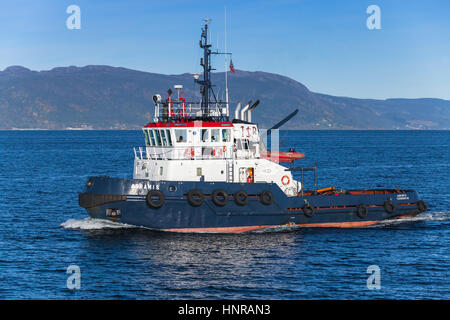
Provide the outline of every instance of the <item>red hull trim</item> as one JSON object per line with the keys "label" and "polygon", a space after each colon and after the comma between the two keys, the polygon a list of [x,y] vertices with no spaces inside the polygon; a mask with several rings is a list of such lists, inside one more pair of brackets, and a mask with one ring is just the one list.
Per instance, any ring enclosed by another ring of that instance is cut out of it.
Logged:
{"label": "red hull trim", "polygon": [[239,233],[257,230],[278,227],[291,227],[295,226],[306,227],[313,227],[336,228],[348,228],[363,227],[372,225],[377,223],[381,221],[359,221],[355,222],[341,222],[319,223],[303,224],[281,225],[250,226],[234,227],[223,227],[201,228],[182,228],[166,229],[162,229],[162,231],[174,232],[195,233]]}

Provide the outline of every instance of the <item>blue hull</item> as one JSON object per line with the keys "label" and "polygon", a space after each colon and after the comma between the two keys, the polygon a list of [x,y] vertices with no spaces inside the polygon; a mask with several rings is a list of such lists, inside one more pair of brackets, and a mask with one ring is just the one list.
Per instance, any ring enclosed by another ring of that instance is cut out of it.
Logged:
{"label": "blue hull", "polygon": [[[264,183],[249,183],[245,184],[218,182],[154,182],[146,180],[109,178],[110,177],[90,177],[84,192],[79,194],[79,205],[84,207],[92,218],[106,219],[118,222],[159,230],[179,232],[241,232],[264,228],[283,226],[326,227],[358,227],[371,225],[384,220],[414,215],[427,210],[419,205],[419,198],[416,192],[411,190],[400,191],[392,190],[364,190],[343,194],[308,194],[292,197],[286,196],[276,184]],[[160,208],[153,208],[145,198],[149,190],[158,190],[164,194],[164,202]],[[205,195],[203,203],[197,207],[189,204],[187,193],[193,189],[200,189]],[[212,194],[214,190],[224,190],[228,195],[225,206],[220,206],[213,202]],[[234,200],[234,194],[243,189],[248,195],[248,202],[244,205],[237,204]],[[263,204],[259,196],[263,191],[268,191],[274,196],[271,204]],[[392,202],[394,210],[387,210],[384,204],[390,198]],[[364,204],[366,208],[365,214],[358,214],[358,206]],[[305,203],[309,203],[315,212],[304,209]]]}

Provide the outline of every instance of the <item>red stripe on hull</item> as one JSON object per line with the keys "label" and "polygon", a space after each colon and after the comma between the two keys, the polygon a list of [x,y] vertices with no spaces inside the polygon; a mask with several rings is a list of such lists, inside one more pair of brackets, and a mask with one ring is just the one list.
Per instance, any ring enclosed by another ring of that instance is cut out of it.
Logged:
{"label": "red stripe on hull", "polygon": [[291,227],[295,226],[308,227],[315,227],[338,228],[348,228],[369,226],[379,222],[380,221],[362,221],[360,222],[355,222],[321,223],[303,224],[281,225],[252,226],[232,227],[226,227],[204,228],[186,228],[166,229],[162,229],[162,231],[176,232],[195,233],[238,233],[269,228],[280,227]]}
{"label": "red stripe on hull", "polygon": [[[254,226],[228,227],[204,228],[188,228],[166,229],[162,229],[162,231],[176,232],[195,233],[238,233],[269,228],[282,227],[293,227],[297,226],[302,227],[311,227],[334,228],[353,228],[370,226],[386,220],[373,220],[371,221],[362,221],[340,222],[313,223],[307,224],[296,224],[276,225]],[[417,214],[406,214],[401,216],[390,218],[392,219],[385,219],[388,220],[399,218],[404,218],[411,217]]]}
{"label": "red stripe on hull", "polygon": [[377,223],[381,221],[360,221],[358,222],[339,222],[321,223],[301,224],[298,226],[307,227],[316,227],[335,228],[346,228],[363,227],[372,225]]}

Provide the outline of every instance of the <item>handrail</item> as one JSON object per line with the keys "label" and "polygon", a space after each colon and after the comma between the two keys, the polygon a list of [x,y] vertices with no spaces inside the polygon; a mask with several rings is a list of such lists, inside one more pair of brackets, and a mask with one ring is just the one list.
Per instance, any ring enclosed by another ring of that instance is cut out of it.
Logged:
{"label": "handrail", "polygon": [[307,171],[314,171],[314,193],[317,194],[317,162],[314,163],[316,164],[312,167],[294,167],[286,168],[285,171],[297,172],[300,171],[301,173],[301,187],[302,185],[301,192],[302,197],[304,194],[304,183],[303,185],[304,177],[304,172]]}
{"label": "handrail", "polygon": [[186,121],[189,119],[201,118],[205,116],[208,117],[226,117],[227,115],[223,109],[226,107],[226,103],[221,101],[215,103],[211,103],[208,114],[204,114],[204,110],[202,110],[201,106],[201,102],[187,102],[184,98],[180,97],[180,100],[177,100],[169,98],[166,102],[167,106],[167,112],[165,115],[163,109],[164,103],[160,102],[155,105],[155,111],[154,120],[155,122],[166,121]]}
{"label": "handrail", "polygon": [[241,152],[236,152],[231,148],[223,146],[186,145],[188,146],[179,147],[167,146],[153,147],[137,146],[133,148],[135,159],[144,160],[208,160],[231,159],[252,159],[257,158],[254,151],[248,150],[238,150]]}

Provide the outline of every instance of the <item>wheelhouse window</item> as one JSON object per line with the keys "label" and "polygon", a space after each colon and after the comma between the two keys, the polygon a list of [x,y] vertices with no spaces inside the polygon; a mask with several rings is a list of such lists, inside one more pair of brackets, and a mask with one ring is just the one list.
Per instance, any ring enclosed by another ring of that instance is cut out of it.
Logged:
{"label": "wheelhouse window", "polygon": [[202,141],[205,142],[209,142],[209,129],[202,129],[201,133]]}
{"label": "wheelhouse window", "polygon": [[156,141],[155,137],[154,130],[148,130],[149,141],[151,146],[155,146],[156,145]]}
{"label": "wheelhouse window", "polygon": [[160,131],[162,140],[163,146],[168,146],[168,140],[166,134],[166,130],[158,130]]}
{"label": "wheelhouse window", "polygon": [[159,130],[155,130],[157,129],[153,130],[155,136],[156,142],[155,146],[156,144],[156,146],[160,146],[162,145],[162,141]]}
{"label": "wheelhouse window", "polygon": [[149,146],[150,144],[148,133],[148,132],[147,130],[143,130],[145,139],[145,142],[146,146]]}
{"label": "wheelhouse window", "polygon": [[166,135],[169,146],[170,146],[174,145],[172,144],[172,140],[171,133],[169,129],[164,130],[166,131]]}
{"label": "wheelhouse window", "polygon": [[187,130],[185,129],[175,129],[175,138],[177,143],[186,143],[187,141]]}
{"label": "wheelhouse window", "polygon": [[230,129],[222,129],[222,142],[229,142],[230,140]]}
{"label": "wheelhouse window", "polygon": [[220,138],[219,135],[220,130],[218,129],[211,129],[211,142],[217,142],[221,141],[218,139]]}

